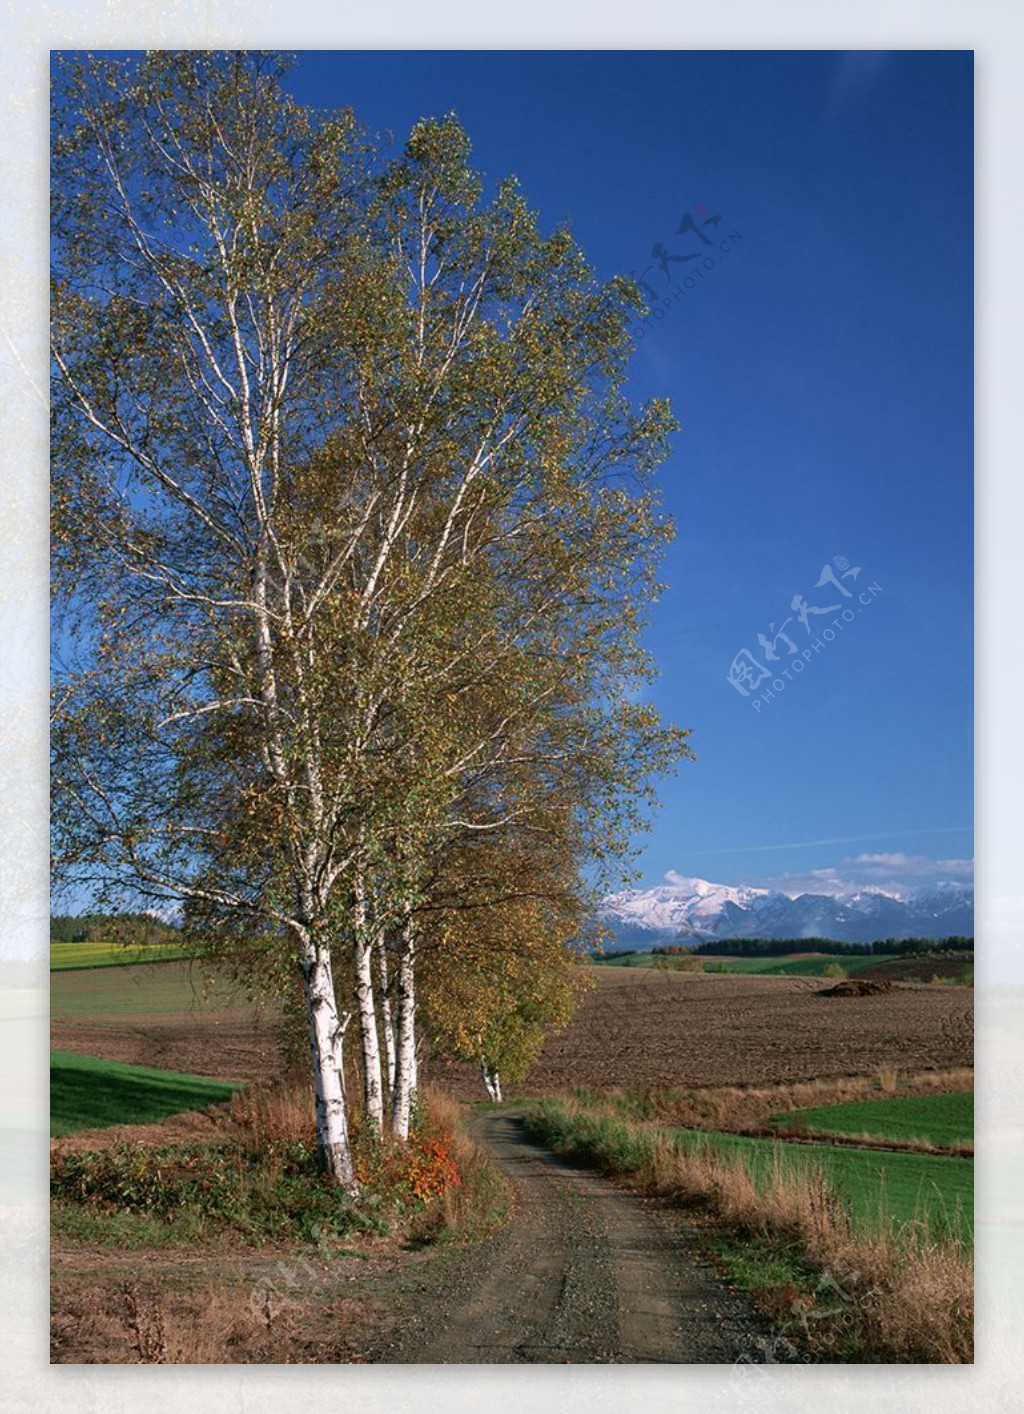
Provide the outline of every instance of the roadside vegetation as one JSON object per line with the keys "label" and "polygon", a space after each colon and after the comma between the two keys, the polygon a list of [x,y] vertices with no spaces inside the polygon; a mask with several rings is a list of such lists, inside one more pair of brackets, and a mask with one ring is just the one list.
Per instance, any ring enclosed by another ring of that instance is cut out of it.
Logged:
{"label": "roadside vegetation", "polygon": [[[212,1137],[201,1142],[109,1144],[83,1149],[71,1141],[52,1144],[52,1231],[58,1256],[52,1281],[52,1358],[56,1361],[133,1363],[338,1363],[364,1360],[388,1324],[388,1293],[400,1294],[408,1262],[425,1246],[443,1254],[498,1230],[508,1216],[509,1189],[497,1166],[463,1132],[457,1105],[427,1088],[407,1144],[360,1129],[353,1136],[361,1190],[354,1200],[317,1174],[314,1129],[303,1089],[282,1085],[238,1094],[211,1119]],[[127,1272],[121,1252],[133,1253]]]}
{"label": "roadside vegetation", "polygon": [[[772,1084],[695,1087],[636,1086],[599,1092],[579,1086],[574,1095],[584,1105],[603,1104],[625,1119],[665,1126],[753,1135],[814,1128],[836,1136],[877,1138],[892,1147],[955,1151],[965,1155],[973,1152],[973,1071],[965,1066],[905,1074],[892,1065],[883,1065],[872,1075],[848,1076]],[[885,1099],[874,1112],[874,1127],[845,1128],[849,1115],[884,1095]],[[943,1139],[939,1116],[947,1117],[952,1131]],[[933,1122],[931,1133],[910,1133],[925,1128],[928,1118]],[[822,1115],[821,1122],[805,1123],[808,1114]],[[896,1100],[891,1116],[886,1109]],[[833,1114],[837,1122],[825,1125]],[[884,1127],[876,1122],[884,1116]]]}
{"label": "roadside vegetation", "polygon": [[770,1182],[799,1185],[804,1174],[815,1169],[843,1202],[855,1232],[866,1235],[913,1225],[935,1238],[949,1237],[969,1244],[973,1229],[973,1166],[969,1160],[950,1156],[816,1144],[798,1144],[758,1137],[697,1133],[688,1130],[674,1132],[680,1149],[693,1153],[708,1144],[725,1159],[736,1158],[743,1161],[760,1189]]}
{"label": "roadside vegetation", "polygon": [[[909,1191],[906,1184],[891,1184],[886,1220],[869,1220],[873,1198],[852,1193],[843,1166],[851,1160],[850,1151],[826,1151],[832,1166],[803,1152],[795,1160],[784,1152],[789,1147],[726,1135],[688,1134],[625,1120],[612,1107],[575,1100],[541,1100],[526,1119],[531,1135],[559,1152],[687,1207],[702,1209],[715,1219],[719,1259],[781,1331],[822,1359],[962,1363],[972,1359],[973,1265],[965,1230],[956,1222],[938,1222],[918,1205],[908,1217]],[[936,1161],[971,1173],[965,1161],[946,1159]],[[862,1180],[874,1155],[857,1157]],[[924,1163],[918,1156],[892,1155],[888,1159]]]}
{"label": "roadside vegetation", "polygon": [[181,1246],[227,1234],[245,1243],[327,1243],[353,1236],[414,1238],[419,1243],[483,1236],[503,1221],[508,1203],[504,1182],[485,1155],[461,1132],[457,1106],[428,1090],[405,1144],[364,1124],[354,1131],[354,1151],[361,1192],[354,1198],[326,1182],[317,1169],[315,1135],[303,1089],[281,1086],[262,1092],[237,1092],[212,1126],[211,1138],[187,1143],[119,1142],[87,1148],[56,1143],[50,1156],[53,1235],[95,1243],[139,1247]]}

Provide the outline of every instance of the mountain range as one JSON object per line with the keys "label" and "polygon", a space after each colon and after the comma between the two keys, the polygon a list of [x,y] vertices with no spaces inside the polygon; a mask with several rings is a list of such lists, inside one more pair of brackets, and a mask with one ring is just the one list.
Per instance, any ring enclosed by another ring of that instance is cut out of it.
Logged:
{"label": "mountain range", "polygon": [[934,885],[900,896],[868,888],[836,896],[806,893],[794,897],[766,888],[721,885],[697,878],[674,877],[674,881],[644,890],[628,890],[605,897],[598,916],[613,932],[612,948],[648,949],[659,945],[746,938],[791,939],[818,937],[861,944],[884,938],[941,938],[953,935],[974,935],[974,887],[957,884]]}

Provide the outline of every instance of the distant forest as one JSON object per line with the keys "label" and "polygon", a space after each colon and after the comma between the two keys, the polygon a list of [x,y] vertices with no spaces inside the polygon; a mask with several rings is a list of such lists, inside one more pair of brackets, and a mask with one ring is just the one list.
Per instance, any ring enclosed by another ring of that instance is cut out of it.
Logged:
{"label": "distant forest", "polygon": [[688,955],[751,957],[788,955],[794,952],[813,952],[841,956],[860,956],[870,954],[902,956],[943,951],[962,953],[974,951],[974,937],[954,935],[941,939],[912,938],[908,939],[887,938],[866,943],[851,943],[815,937],[783,940],[755,938],[705,942],[695,946],[671,945],[657,946],[650,950],[657,955]]}
{"label": "distant forest", "polygon": [[173,925],[144,912],[124,912],[115,914],[95,913],[77,916],[50,914],[50,942],[77,942],[120,941],[143,944],[181,943],[179,931]]}
{"label": "distant forest", "polygon": [[[954,935],[941,939],[904,939],[888,938],[866,943],[850,943],[823,938],[773,939],[754,938],[704,942],[696,945],[661,945],[639,951],[665,956],[692,955],[722,957],[777,957],[799,952],[815,952],[835,956],[892,955],[904,956],[939,952],[974,953],[974,937]],[[181,943],[180,932],[174,925],[144,912],[124,912],[114,914],[50,915],[50,937],[52,942],[124,941],[139,944]],[[613,949],[618,953],[636,952],[636,949]]]}

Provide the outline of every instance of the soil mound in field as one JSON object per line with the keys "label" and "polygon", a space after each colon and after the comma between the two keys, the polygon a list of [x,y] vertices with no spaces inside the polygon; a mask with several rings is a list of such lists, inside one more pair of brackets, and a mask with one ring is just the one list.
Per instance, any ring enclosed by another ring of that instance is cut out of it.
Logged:
{"label": "soil mound in field", "polygon": [[821,991],[819,995],[835,997],[861,997],[891,992],[894,988],[893,982],[889,980],[850,979],[842,981],[834,986]]}

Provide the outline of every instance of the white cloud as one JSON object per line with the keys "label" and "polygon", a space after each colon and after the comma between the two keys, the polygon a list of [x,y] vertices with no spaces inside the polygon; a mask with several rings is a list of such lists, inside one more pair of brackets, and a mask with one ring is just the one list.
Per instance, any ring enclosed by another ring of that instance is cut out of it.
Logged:
{"label": "white cloud", "polygon": [[893,878],[915,878],[921,880],[941,879],[962,881],[974,879],[974,859],[936,859],[925,856],[899,853],[859,854],[846,862],[848,867],[868,878],[884,879]]}
{"label": "white cloud", "polygon": [[[922,887],[973,883],[974,859],[938,859],[926,856],[892,852],[888,853],[865,853],[842,859],[837,865],[771,875],[747,876],[731,882],[771,889],[792,897],[808,893],[841,898],[865,891],[872,891],[903,899]],[[692,880],[677,871],[671,869],[665,876],[667,883],[686,887]]]}
{"label": "white cloud", "polygon": [[838,898],[857,892],[861,885],[844,876],[836,868],[821,868],[805,872],[789,872],[758,881],[760,885],[794,898],[802,894],[815,894]]}

